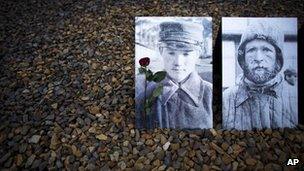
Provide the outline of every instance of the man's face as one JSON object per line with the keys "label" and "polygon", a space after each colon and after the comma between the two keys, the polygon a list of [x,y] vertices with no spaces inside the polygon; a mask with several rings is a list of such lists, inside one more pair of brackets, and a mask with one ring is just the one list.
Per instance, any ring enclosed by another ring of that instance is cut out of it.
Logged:
{"label": "man's face", "polygon": [[165,69],[168,74],[174,81],[179,82],[180,82],[186,78],[189,74],[195,70],[195,65],[197,60],[199,56],[198,50],[192,48],[179,50],[173,49],[169,47],[163,47],[160,53],[161,53],[162,56],[164,60],[164,65]]}
{"label": "man's face", "polygon": [[290,85],[295,85],[296,81],[297,81],[297,77],[294,75],[287,75],[286,74],[285,79]]}
{"label": "man's face", "polygon": [[251,81],[257,84],[263,84],[274,78],[277,73],[276,68],[275,70],[276,62],[276,51],[273,45],[272,45],[266,41],[262,40],[258,40],[256,39],[247,43],[245,47],[245,66],[244,73],[247,78]]}

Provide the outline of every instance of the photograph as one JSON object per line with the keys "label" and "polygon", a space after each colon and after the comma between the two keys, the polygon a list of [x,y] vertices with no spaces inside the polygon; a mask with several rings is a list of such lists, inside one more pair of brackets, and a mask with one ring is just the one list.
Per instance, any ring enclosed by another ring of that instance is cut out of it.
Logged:
{"label": "photograph", "polygon": [[251,17],[247,18],[229,17],[222,17],[222,89],[223,98],[222,111],[222,124],[224,129],[250,130],[254,129],[296,127],[298,123],[298,108],[297,57],[297,18],[259,18]]}
{"label": "photograph", "polygon": [[213,127],[212,98],[212,21],[211,17],[135,17],[135,103],[136,111],[135,124],[138,129],[171,128],[176,129],[205,129]]}

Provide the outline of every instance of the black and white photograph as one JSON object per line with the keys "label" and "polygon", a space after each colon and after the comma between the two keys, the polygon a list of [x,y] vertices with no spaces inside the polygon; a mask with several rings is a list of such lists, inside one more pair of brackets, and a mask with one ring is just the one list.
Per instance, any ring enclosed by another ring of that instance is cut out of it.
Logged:
{"label": "black and white photograph", "polygon": [[136,127],[140,129],[166,128],[181,129],[204,129],[213,127],[212,98],[212,21],[211,17],[135,17],[135,83]]}
{"label": "black and white photograph", "polygon": [[257,18],[251,17],[247,18],[223,17],[222,20],[222,83],[223,93],[222,116],[223,129],[251,130],[254,129],[295,127],[298,123],[298,109],[297,56],[297,18]]}

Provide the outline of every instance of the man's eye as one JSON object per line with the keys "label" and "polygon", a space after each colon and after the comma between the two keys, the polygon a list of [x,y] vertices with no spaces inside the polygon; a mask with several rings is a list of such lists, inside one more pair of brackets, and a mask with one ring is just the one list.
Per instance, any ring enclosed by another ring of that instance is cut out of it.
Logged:
{"label": "man's eye", "polygon": [[264,49],[263,47],[263,51],[266,52],[272,52],[272,50],[270,50],[270,49],[265,47]]}
{"label": "man's eye", "polygon": [[248,52],[253,52],[257,49],[255,48],[251,48],[246,51]]}
{"label": "man's eye", "polygon": [[183,53],[184,56],[188,56],[190,54],[188,53]]}

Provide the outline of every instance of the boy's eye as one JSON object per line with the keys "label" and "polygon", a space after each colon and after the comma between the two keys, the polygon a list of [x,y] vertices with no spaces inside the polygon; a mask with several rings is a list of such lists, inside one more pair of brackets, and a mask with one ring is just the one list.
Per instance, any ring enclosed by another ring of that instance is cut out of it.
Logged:
{"label": "boy's eye", "polygon": [[188,56],[190,54],[188,53],[183,53],[184,56]]}
{"label": "boy's eye", "polygon": [[175,55],[175,52],[169,52],[169,55]]}

